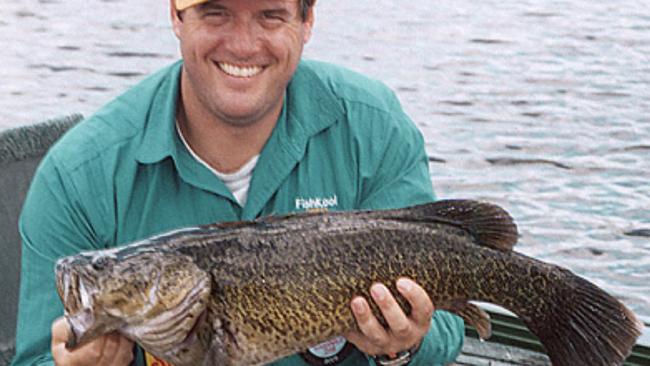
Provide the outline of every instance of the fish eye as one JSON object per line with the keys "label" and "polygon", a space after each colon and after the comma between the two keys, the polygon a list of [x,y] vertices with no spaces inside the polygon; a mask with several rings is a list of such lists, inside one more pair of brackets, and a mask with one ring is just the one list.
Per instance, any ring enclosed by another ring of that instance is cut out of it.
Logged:
{"label": "fish eye", "polygon": [[105,256],[101,256],[99,257],[93,258],[91,265],[94,270],[99,271],[105,269],[108,264],[108,260]]}

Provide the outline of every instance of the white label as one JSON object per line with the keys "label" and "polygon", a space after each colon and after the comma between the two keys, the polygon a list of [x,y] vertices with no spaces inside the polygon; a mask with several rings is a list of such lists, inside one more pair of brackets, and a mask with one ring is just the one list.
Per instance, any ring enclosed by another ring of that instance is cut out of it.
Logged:
{"label": "white label", "polygon": [[300,197],[295,199],[295,208],[298,210],[319,210],[333,208],[338,206],[338,199],[337,195],[333,195],[329,197],[302,198]]}
{"label": "white label", "polygon": [[309,347],[309,352],[318,357],[324,359],[331,357],[337,354],[346,346],[347,340],[343,337],[339,336],[330,340],[310,348]]}

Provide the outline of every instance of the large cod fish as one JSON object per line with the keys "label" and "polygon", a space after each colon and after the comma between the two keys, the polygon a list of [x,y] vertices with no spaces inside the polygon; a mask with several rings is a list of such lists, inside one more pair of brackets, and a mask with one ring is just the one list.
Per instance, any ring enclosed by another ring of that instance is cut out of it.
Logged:
{"label": "large cod fish", "polygon": [[[119,331],[152,354],[177,366],[202,365],[244,366],[266,364],[342,334],[357,327],[348,302],[356,295],[367,296],[373,282],[392,284],[401,276],[413,278],[427,290],[437,308],[454,312],[476,327],[483,338],[490,336],[490,324],[487,314],[467,301],[474,300],[498,304],[517,314],[542,342],[554,366],[602,366],[621,365],[641,333],[642,325],[626,307],[593,284],[564,269],[511,251],[518,238],[517,229],[510,216],[498,206],[474,201],[448,200],[396,210],[298,214],[263,218],[254,221],[217,224],[178,230],[119,248],[84,253],[59,260],[56,267],[57,286],[72,333],[67,347],[74,347],[107,332]],[[409,311],[408,303],[400,296],[399,301]]]}

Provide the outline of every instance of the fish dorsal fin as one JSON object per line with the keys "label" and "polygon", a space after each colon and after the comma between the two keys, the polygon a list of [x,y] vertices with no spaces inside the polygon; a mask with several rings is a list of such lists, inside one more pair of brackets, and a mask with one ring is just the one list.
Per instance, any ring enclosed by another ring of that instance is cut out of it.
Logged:
{"label": "fish dorsal fin", "polygon": [[281,224],[290,220],[310,217],[315,216],[322,216],[324,212],[295,212],[286,214],[265,216],[252,220],[219,222],[200,226],[200,229],[217,230],[233,230],[251,227],[262,227],[277,224]]}
{"label": "fish dorsal fin", "polygon": [[451,225],[465,230],[475,238],[477,244],[504,251],[511,251],[518,239],[518,231],[513,219],[504,209],[497,205],[485,202],[472,200],[442,200],[401,209],[384,211],[383,218],[411,221],[427,222]]}

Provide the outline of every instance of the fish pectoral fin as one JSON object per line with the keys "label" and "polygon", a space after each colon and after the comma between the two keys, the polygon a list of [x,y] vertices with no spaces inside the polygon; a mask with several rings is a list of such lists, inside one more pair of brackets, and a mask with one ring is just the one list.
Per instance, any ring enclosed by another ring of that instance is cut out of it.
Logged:
{"label": "fish pectoral fin", "polygon": [[202,366],[211,366],[226,365],[230,363],[230,360],[226,353],[221,349],[217,347],[213,346],[208,349],[208,350],[203,361]]}
{"label": "fish pectoral fin", "polygon": [[487,339],[492,335],[490,316],[482,309],[478,306],[469,302],[461,303],[460,302],[448,309],[462,318],[468,324],[476,329],[481,340]]}

